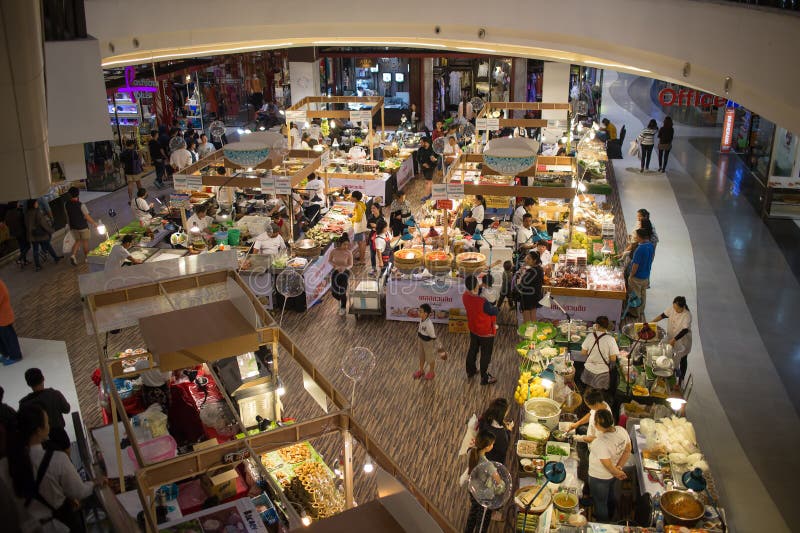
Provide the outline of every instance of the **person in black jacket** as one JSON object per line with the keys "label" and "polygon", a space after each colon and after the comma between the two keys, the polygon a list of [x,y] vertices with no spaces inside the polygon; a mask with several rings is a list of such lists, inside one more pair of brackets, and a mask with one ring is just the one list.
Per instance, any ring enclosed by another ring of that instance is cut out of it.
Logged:
{"label": "person in black jacket", "polygon": [[420,200],[425,201],[431,197],[432,181],[438,162],[438,158],[432,147],[432,142],[430,138],[426,137],[422,139],[420,148],[417,151],[417,160],[420,168],[426,181],[426,194]]}
{"label": "person in black jacket", "polygon": [[46,215],[38,208],[38,200],[34,199],[27,200],[27,208],[25,214],[25,224],[27,231],[28,240],[31,244],[33,249],[33,257],[36,271],[41,270],[41,260],[40,251],[48,254],[54,259],[56,263],[61,260],[63,256],[58,255],[53,248],[50,240],[54,230],[52,223],[47,215]]}
{"label": "person in black jacket", "polygon": [[141,175],[143,172],[142,160],[136,145],[136,141],[128,139],[125,143],[125,148],[120,155],[120,159],[123,164],[125,174],[128,188],[129,202],[133,200],[134,192],[142,188]]}
{"label": "person in black jacket", "polygon": [[659,172],[665,173],[667,164],[674,135],[673,122],[670,116],[666,116],[663,125],[658,132],[658,150]]}
{"label": "person in black jacket", "polygon": [[19,257],[16,262],[21,268],[25,267],[29,262],[27,258],[28,251],[31,247],[27,234],[27,230],[25,225],[24,214],[22,207],[19,202],[10,202],[4,220],[6,225],[9,229],[10,234],[17,242],[19,250]]}
{"label": "person in black jacket", "polygon": [[504,398],[496,398],[490,404],[479,420],[479,430],[485,430],[491,432],[495,437],[495,441],[493,449],[486,453],[486,458],[493,461],[505,464],[508,449],[511,439],[511,432],[513,429],[513,421],[507,420],[509,408],[509,402]]}
{"label": "person in black jacket", "polygon": [[544,272],[542,266],[540,257],[538,252],[531,250],[525,257],[525,268],[520,270],[518,274],[519,280],[517,284],[519,295],[521,309],[523,317],[523,322],[536,322],[536,310],[542,306],[539,302],[543,297],[543,290]]}

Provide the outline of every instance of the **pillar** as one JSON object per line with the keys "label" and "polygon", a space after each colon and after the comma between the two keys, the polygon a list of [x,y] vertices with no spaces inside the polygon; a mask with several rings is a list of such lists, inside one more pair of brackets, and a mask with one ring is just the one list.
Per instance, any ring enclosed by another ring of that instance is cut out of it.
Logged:
{"label": "pillar", "polygon": [[316,52],[316,48],[310,47],[289,49],[288,57],[289,59],[289,74],[291,93],[291,101],[293,105],[308,96],[320,96],[320,71]]}
{"label": "pillar", "polygon": [[[569,98],[570,64],[557,62],[545,62],[543,72],[542,103],[567,103]],[[567,120],[567,110],[542,110],[542,118],[546,120]]]}
{"label": "pillar", "polygon": [[421,121],[429,130],[433,130],[433,108],[434,94],[433,71],[433,58],[424,58],[422,71],[423,81],[422,87],[424,106],[421,110],[422,114]]}
{"label": "pillar", "polygon": [[50,189],[50,175],[48,157],[47,122],[40,2],[21,2],[17,0],[0,0],[0,24],[6,33],[5,38],[0,43],[0,93],[3,97],[0,101],[0,114],[4,119],[3,127],[0,131],[0,168],[4,169],[0,182],[0,202],[4,202],[42,196]]}
{"label": "pillar", "polygon": [[[513,85],[511,101],[516,102],[525,102],[527,99],[527,78],[528,60],[525,58],[513,58],[512,68],[513,74]],[[513,118],[523,119],[525,115],[525,110],[517,110],[513,112]]]}

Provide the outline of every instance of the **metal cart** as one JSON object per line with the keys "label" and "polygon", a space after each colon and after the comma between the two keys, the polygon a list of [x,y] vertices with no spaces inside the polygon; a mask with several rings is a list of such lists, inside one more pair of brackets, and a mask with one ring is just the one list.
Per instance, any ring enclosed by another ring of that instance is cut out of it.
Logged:
{"label": "metal cart", "polygon": [[385,299],[384,290],[392,264],[390,263],[384,271],[382,275],[376,278],[372,277],[366,277],[351,282],[351,288],[349,292],[349,313],[354,315],[357,321],[360,315],[373,315],[380,316],[384,315],[384,305]]}

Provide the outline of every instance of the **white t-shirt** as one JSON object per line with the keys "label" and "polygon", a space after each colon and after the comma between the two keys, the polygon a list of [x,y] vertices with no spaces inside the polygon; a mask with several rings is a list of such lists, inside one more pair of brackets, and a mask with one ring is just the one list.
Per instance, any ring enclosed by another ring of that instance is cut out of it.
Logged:
{"label": "white t-shirt", "polygon": [[533,227],[527,228],[520,226],[517,231],[517,247],[519,247],[526,243],[531,244],[533,243],[532,237],[533,235]]}
{"label": "white t-shirt", "polygon": [[458,144],[452,145],[448,142],[445,147],[443,154],[446,156],[453,156],[458,157],[462,152],[462,151]]}
{"label": "white t-shirt", "polygon": [[615,426],[613,432],[598,432],[597,437],[593,442],[589,444],[590,453],[589,458],[589,476],[598,479],[610,479],[614,477],[605,467],[601,462],[602,459],[609,459],[613,466],[619,461],[624,452],[626,447],[630,442],[630,438],[625,429],[619,426]]}
{"label": "white t-shirt", "polygon": [[[321,206],[325,206],[326,204],[325,185],[323,180],[318,179],[308,181],[306,188],[309,189],[309,196],[311,203],[313,203]],[[313,200],[316,195],[321,199],[318,202]]]}
{"label": "white t-shirt", "polygon": [[518,206],[515,210],[512,219],[512,224],[516,227],[522,227],[523,223],[523,217],[527,212],[523,206]]}
{"label": "white t-shirt", "polygon": [[485,210],[483,204],[476,204],[472,209],[472,217],[476,220],[478,225],[481,225],[485,217]]}
{"label": "white t-shirt", "polygon": [[[582,345],[583,350],[591,350],[588,355],[584,368],[589,370],[595,374],[600,374],[609,371],[609,366],[603,359],[613,365],[610,360],[610,356],[619,354],[619,349],[615,340],[610,334],[603,335],[599,332],[590,332],[586,337]],[[595,333],[599,339],[595,347]]]}
{"label": "white t-shirt", "polygon": [[181,148],[174,151],[170,156],[170,164],[174,167],[180,170],[192,164],[192,156],[190,152],[185,148]]}
{"label": "white t-shirt", "polygon": [[254,249],[264,255],[277,255],[286,250],[286,245],[284,240],[279,234],[272,238],[268,232],[264,232],[257,236],[254,242]]}
{"label": "white t-shirt", "polygon": [[104,271],[107,272],[117,271],[121,269],[124,261],[130,257],[129,252],[120,244],[115,244],[110,251],[105,264]]}
{"label": "white t-shirt", "polygon": [[482,296],[490,303],[494,305],[498,301],[499,295],[497,290],[494,285],[493,287],[482,287],[480,295]]}
{"label": "white t-shirt", "polygon": [[211,217],[207,216],[207,215],[200,219],[197,214],[193,214],[187,221],[187,225],[184,231],[189,232],[196,225],[200,231],[204,231],[209,225],[211,221]]}
{"label": "white t-shirt", "polygon": [[200,158],[204,158],[214,152],[216,149],[212,143],[208,142],[207,143],[198,145],[197,152]]}
{"label": "white t-shirt", "polygon": [[420,322],[418,328],[418,333],[434,339],[436,338],[435,328],[431,319],[430,316],[425,320]]}
{"label": "white t-shirt", "polygon": [[149,222],[152,218],[149,212],[150,206],[147,201],[147,200],[141,197],[136,197],[132,205],[134,214],[136,218],[145,223]]}
{"label": "white t-shirt", "polygon": [[670,340],[682,330],[691,328],[691,314],[687,308],[685,311],[679,313],[671,306],[666,309],[663,314],[668,317],[667,340]]}
{"label": "white t-shirt", "polygon": [[[596,436],[597,432],[595,425],[595,415],[598,410],[591,410],[590,413],[587,430],[586,436],[591,437]],[[605,402],[603,402],[603,405],[606,410],[611,411],[611,407]]]}
{"label": "white t-shirt", "polygon": [[540,259],[542,263],[543,267],[551,264],[552,262],[552,254],[549,250],[545,250],[544,252],[540,254]]}

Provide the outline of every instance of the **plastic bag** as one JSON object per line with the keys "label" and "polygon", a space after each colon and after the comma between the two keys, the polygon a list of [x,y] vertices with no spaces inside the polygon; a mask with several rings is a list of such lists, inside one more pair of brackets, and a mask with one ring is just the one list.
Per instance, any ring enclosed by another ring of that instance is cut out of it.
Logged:
{"label": "plastic bag", "polygon": [[458,455],[461,456],[465,455],[469,449],[473,444],[478,432],[478,420],[477,415],[473,414],[467,422],[465,433],[462,439],[460,450]]}
{"label": "plastic bag", "polygon": [[629,151],[629,155],[632,156],[638,156],[639,154],[639,146],[637,142],[638,141],[631,141]]}
{"label": "plastic bag", "polygon": [[67,227],[65,236],[63,241],[62,248],[62,253],[65,255],[69,254],[70,255],[72,254],[72,250],[74,246],[76,241],[69,227]]}

